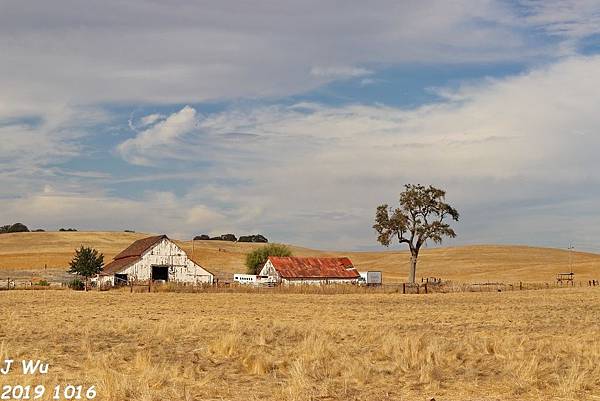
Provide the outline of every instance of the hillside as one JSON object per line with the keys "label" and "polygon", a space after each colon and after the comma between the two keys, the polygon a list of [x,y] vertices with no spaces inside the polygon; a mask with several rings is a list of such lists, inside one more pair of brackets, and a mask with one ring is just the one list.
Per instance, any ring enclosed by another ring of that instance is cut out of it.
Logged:
{"label": "hillside", "polygon": [[[556,273],[569,270],[569,252],[564,250],[521,246],[480,245],[459,247],[426,249],[420,255],[417,277],[433,276],[464,282],[499,281],[507,282],[530,281],[552,281]],[[142,238],[149,234],[114,232],[44,232],[40,233],[20,233],[0,235],[0,278],[20,272],[32,275],[43,275],[45,266],[47,272],[59,274],[65,270],[75,248],[82,245],[95,247],[104,254],[107,262],[115,255],[135,240]],[[409,257],[407,251],[355,252],[332,251],[327,252],[292,246],[294,254],[298,256],[349,256],[360,270],[383,270],[385,281],[402,281],[406,277]],[[245,253],[263,244],[236,243],[217,241],[194,241],[193,259],[211,271],[224,274],[244,271]],[[573,252],[573,270],[579,280],[600,279],[600,254]],[[178,242],[192,256],[192,241]]]}

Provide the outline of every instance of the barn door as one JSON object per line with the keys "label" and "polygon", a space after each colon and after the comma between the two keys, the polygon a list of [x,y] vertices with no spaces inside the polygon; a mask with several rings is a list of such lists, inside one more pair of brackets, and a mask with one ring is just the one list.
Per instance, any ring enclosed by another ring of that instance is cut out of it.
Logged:
{"label": "barn door", "polygon": [[167,265],[152,265],[152,280],[155,281],[159,280],[167,282],[169,281],[169,266]]}

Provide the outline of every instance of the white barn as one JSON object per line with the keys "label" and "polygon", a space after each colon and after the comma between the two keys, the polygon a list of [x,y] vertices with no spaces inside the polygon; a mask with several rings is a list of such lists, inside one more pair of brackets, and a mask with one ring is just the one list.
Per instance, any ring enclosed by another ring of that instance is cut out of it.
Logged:
{"label": "white barn", "polygon": [[97,280],[100,285],[115,285],[121,283],[150,280],[154,281],[199,284],[212,284],[214,280],[214,275],[189,258],[186,252],[165,235],[142,238],[136,241],[120,253],[108,264],[104,267],[103,272],[98,275]]}
{"label": "white barn", "polygon": [[270,256],[258,275],[260,276],[267,277],[267,280],[287,285],[304,284],[357,284],[361,276],[348,257],[336,258],[298,257],[278,257]]}

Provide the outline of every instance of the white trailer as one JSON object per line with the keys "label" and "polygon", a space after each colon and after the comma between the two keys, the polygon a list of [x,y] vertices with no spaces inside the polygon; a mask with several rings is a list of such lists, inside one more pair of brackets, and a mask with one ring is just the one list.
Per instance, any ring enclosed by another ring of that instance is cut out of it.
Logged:
{"label": "white trailer", "polygon": [[245,285],[263,286],[270,287],[276,286],[277,282],[271,278],[267,276],[261,275],[256,275],[236,273],[234,276],[234,282]]}
{"label": "white trailer", "polygon": [[359,273],[361,277],[360,282],[361,280],[361,284],[371,286],[377,286],[382,285],[382,272],[380,271],[368,271],[364,272],[359,272]]}

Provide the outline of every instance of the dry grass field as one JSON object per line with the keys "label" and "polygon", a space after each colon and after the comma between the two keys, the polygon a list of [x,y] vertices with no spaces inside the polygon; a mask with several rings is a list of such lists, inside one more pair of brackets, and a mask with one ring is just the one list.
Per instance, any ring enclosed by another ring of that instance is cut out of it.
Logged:
{"label": "dry grass field", "polygon": [[[424,249],[419,258],[418,277],[432,276],[463,282],[516,282],[521,281],[544,282],[553,281],[555,274],[569,269],[569,251],[556,249],[513,246],[480,245],[460,247]],[[95,247],[104,253],[106,262],[135,240],[144,237],[149,234],[113,232],[84,232],[54,233],[25,233],[0,235],[0,275],[8,270],[42,271],[45,265],[50,269],[65,271],[76,247],[83,245]],[[389,282],[406,280],[409,257],[407,251],[386,251],[383,247],[381,252],[326,252],[292,246],[295,255],[300,256],[318,255],[349,256],[360,270],[380,270],[384,272],[384,280]],[[202,265],[212,271],[230,273],[244,271],[245,254],[261,244],[234,243],[219,241],[195,241],[193,257]],[[573,269],[578,280],[600,279],[600,254],[573,252]],[[179,243],[191,256],[193,247],[190,241]]]}
{"label": "dry grass field", "polygon": [[222,400],[414,400],[460,401],[523,400],[600,400],[600,288],[577,288],[539,291],[413,295],[383,294],[329,295],[283,294],[200,294],[49,291],[0,291],[0,359],[43,359],[51,364],[48,375],[24,377],[14,373],[2,377],[3,384],[70,384],[97,385],[99,400],[113,401]]}

